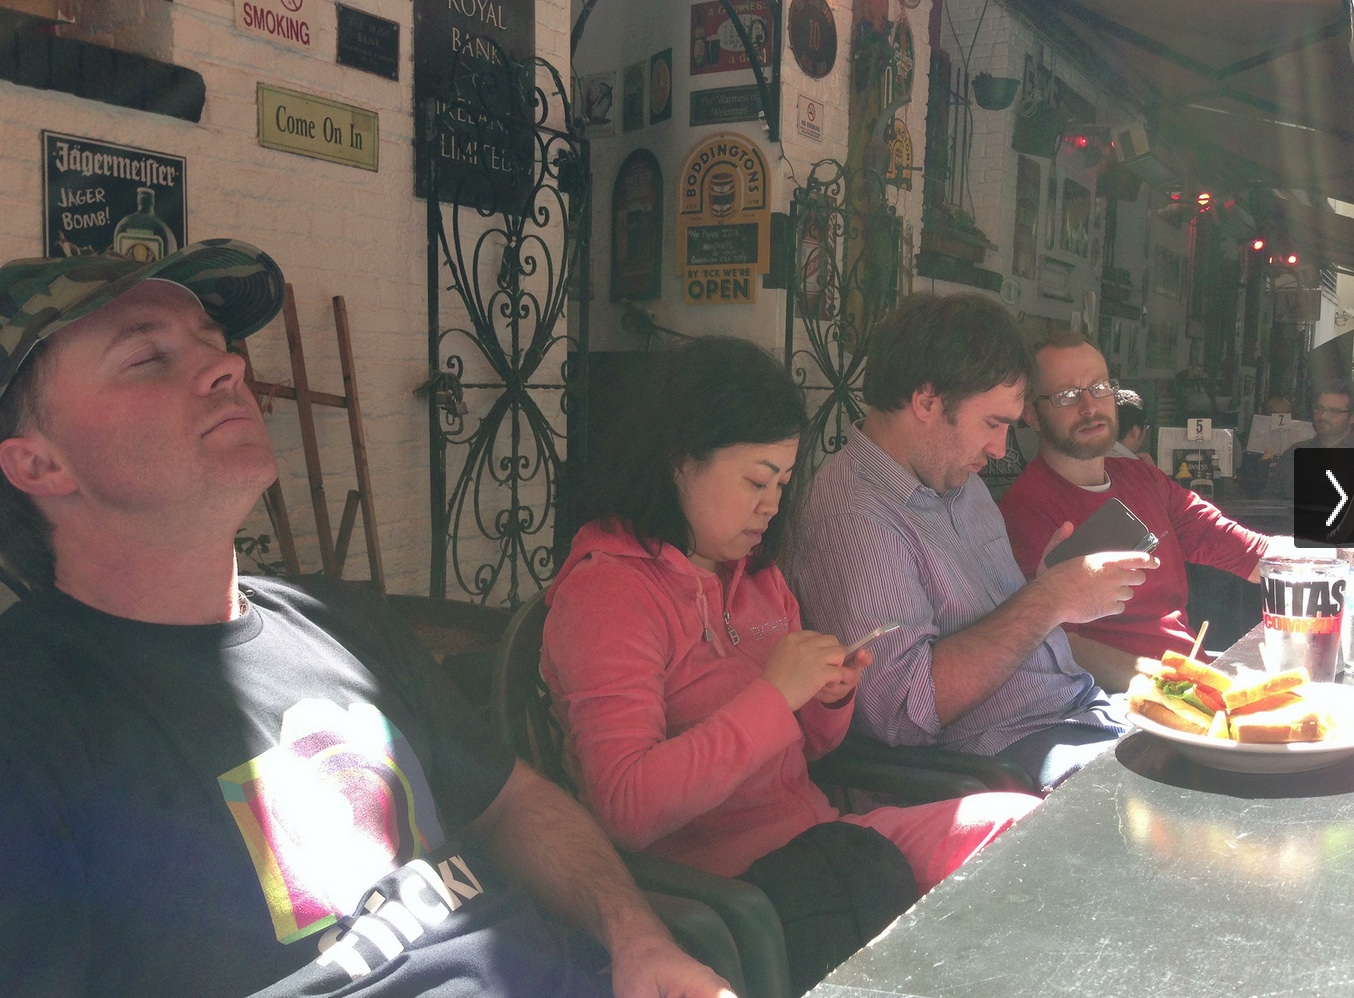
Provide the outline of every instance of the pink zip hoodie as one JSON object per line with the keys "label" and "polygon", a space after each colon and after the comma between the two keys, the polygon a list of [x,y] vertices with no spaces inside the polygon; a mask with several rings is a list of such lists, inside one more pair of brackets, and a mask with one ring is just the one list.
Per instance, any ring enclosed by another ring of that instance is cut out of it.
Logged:
{"label": "pink zip hoodie", "polygon": [[799,608],[775,566],[747,576],[744,561],[734,565],[727,592],[716,574],[699,568],[668,544],[653,556],[626,530],[607,531],[594,522],[581,529],[548,595],[541,670],[566,733],[568,757],[584,800],[619,846],[657,854],[722,875],[736,875],[810,826],[839,817],[822,792],[809,780],[806,758],[817,758],[841,742],[849,726],[854,696],[835,709],[811,701],[795,713],[778,690],[760,676],[771,651],[787,632],[801,629]]}

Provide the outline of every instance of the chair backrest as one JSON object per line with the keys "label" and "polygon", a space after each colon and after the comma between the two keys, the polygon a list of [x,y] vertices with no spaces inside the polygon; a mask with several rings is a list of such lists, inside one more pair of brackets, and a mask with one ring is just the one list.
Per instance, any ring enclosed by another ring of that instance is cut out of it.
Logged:
{"label": "chair backrest", "polygon": [[514,751],[549,779],[573,793],[578,791],[565,768],[563,733],[551,711],[549,693],[539,673],[543,631],[546,616],[545,591],[541,590],[526,599],[513,614],[499,643],[491,691],[491,719],[500,735]]}

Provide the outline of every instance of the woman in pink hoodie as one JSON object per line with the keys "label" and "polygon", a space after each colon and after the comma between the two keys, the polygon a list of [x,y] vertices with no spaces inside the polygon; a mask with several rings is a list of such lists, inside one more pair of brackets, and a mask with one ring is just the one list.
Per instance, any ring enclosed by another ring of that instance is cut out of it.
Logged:
{"label": "woman in pink hoodie", "polygon": [[799,487],[799,445],[807,430],[801,393],[780,364],[748,342],[707,336],[670,353],[613,434],[611,453],[585,494],[590,522],[580,530],[549,594],[541,669],[565,732],[568,760],[584,799],[619,846],[653,853],[721,875],[736,876],[821,823],[841,821],[873,829],[897,845],[923,894],[1039,802],[1032,795],[988,793],[907,808],[883,807],[861,815],[839,813],[809,777],[806,763],[837,746],[849,728],[859,674],[872,661],[866,649],[849,656],[835,637],[802,629],[798,606],[775,562]]}

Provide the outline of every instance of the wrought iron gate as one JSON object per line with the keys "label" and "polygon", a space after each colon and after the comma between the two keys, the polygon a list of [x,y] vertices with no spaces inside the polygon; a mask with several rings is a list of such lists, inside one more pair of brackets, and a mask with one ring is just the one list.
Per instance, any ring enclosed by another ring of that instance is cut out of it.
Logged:
{"label": "wrought iron gate", "polygon": [[786,367],[805,389],[814,441],[813,468],[844,445],[849,424],[863,416],[860,383],[872,332],[879,319],[912,289],[912,229],[898,218],[886,184],[877,172],[868,169],[852,173],[833,159],[815,163],[805,184],[793,193],[790,209],[793,261],[785,329]]}
{"label": "wrought iron gate", "polygon": [[[435,596],[447,596],[449,566],[458,587],[478,602],[515,606],[554,575],[554,531],[563,465],[560,428],[572,406],[579,417],[586,400],[587,265],[589,176],[587,144],[576,129],[564,81],[544,59],[516,65],[504,60],[507,72],[468,68],[445,99],[428,106],[422,156],[427,198],[428,381],[423,387],[428,399],[432,536],[429,591]],[[451,292],[463,310],[458,326],[442,327],[441,292]],[[572,341],[563,323],[566,300],[577,290],[578,338]]]}
{"label": "wrought iron gate", "polygon": [[[813,470],[845,444],[848,425],[864,416],[861,382],[872,333],[879,320],[913,290],[914,259],[912,227],[898,218],[889,196],[889,187],[875,171],[863,170],[853,173],[834,160],[815,163],[806,184],[794,191],[789,212],[794,256],[786,314],[785,355],[787,368],[805,390],[814,447],[810,459]],[[1013,426],[1008,432],[1006,456],[989,461],[981,475],[997,498],[1026,464]]]}

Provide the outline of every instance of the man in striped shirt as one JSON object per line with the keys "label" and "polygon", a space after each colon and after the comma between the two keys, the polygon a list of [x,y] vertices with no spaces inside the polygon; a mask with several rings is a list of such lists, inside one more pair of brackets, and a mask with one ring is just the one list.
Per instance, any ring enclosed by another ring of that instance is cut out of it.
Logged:
{"label": "man in striped shirt", "polygon": [[[855,722],[865,733],[891,744],[931,745],[1015,759],[1047,790],[1086,762],[1124,731],[1122,711],[1073,658],[1060,623],[1079,623],[1120,612],[1157,561],[1148,554],[1102,554],[1064,561],[1027,583],[1012,555],[1003,520],[978,473],[990,458],[1005,455],[1007,430],[1020,417],[1035,369],[1006,309],[980,295],[913,295],[872,333],[863,397],[872,410],[853,429],[846,445],[817,472],[786,571],[809,625],[850,642],[888,621],[905,625],[871,645],[875,661],[860,684]],[[1071,532],[1060,528],[1049,548]]]}

